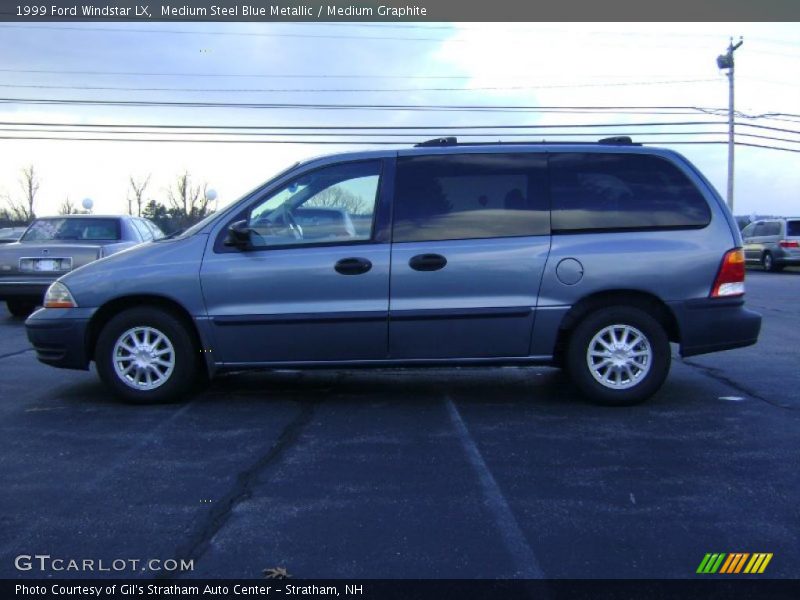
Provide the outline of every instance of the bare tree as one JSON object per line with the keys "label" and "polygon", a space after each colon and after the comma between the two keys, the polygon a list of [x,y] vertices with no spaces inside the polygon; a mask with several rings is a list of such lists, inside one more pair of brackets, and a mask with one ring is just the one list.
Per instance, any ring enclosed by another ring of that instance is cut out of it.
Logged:
{"label": "bare tree", "polygon": [[22,176],[19,182],[23,192],[23,199],[18,201],[7,196],[7,201],[9,205],[9,212],[13,219],[22,222],[28,222],[35,218],[34,206],[36,198],[40,185],[38,174],[36,173],[34,165],[32,164],[22,169]]}
{"label": "bare tree", "polygon": [[67,196],[60,206],[58,212],[59,215],[65,215],[78,214],[79,212],[77,206],[72,202],[68,196]]}
{"label": "bare tree", "polygon": [[151,175],[149,174],[143,179],[136,180],[133,176],[129,176],[129,181],[130,189],[127,197],[128,207],[128,214],[134,215],[133,210],[134,204],[136,209],[136,216],[142,216],[142,210],[144,203],[144,194],[150,180]]}
{"label": "bare tree", "polygon": [[192,185],[191,177],[185,170],[184,173],[178,176],[172,187],[167,190],[169,208],[169,212],[180,220],[182,225],[196,221],[206,216],[209,212],[210,201],[206,194],[208,184]]}
{"label": "bare tree", "polygon": [[338,186],[333,186],[322,191],[307,202],[305,206],[309,207],[332,208],[344,209],[350,214],[359,214],[366,210],[367,206],[363,199],[359,196],[350,191]]}

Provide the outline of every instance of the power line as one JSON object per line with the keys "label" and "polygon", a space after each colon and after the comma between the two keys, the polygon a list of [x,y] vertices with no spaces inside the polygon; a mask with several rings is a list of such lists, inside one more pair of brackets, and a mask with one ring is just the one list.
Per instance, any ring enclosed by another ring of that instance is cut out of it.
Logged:
{"label": "power line", "polygon": [[758,129],[781,132],[786,133],[800,133],[800,131],[791,129],[781,128],[744,122],[738,122],[734,123],[738,126],[747,127]]}
{"label": "power line", "polygon": [[[116,34],[150,34],[191,35],[268,38],[329,39],[341,40],[406,41],[462,43],[475,43],[474,40],[442,37],[420,37],[376,35],[353,35],[306,33],[288,33],[279,31],[263,32],[240,31],[200,30],[150,28],[138,28],[86,27],[51,25],[20,25],[2,26],[6,30],[21,29],[75,31],[86,33],[110,32]],[[650,38],[657,37],[706,38],[711,39],[720,37],[712,34],[642,34],[634,32],[587,32],[587,35],[638,35]],[[543,30],[527,30],[508,28],[504,32],[511,35],[528,35],[532,33],[541,33]],[[800,58],[796,55],[784,52],[753,50],[758,53],[793,58]],[[798,47],[795,43],[784,41],[770,41],[761,37],[761,42],[789,47]],[[415,29],[437,31],[435,27],[419,27]],[[462,27],[458,29],[450,28],[450,31],[455,32],[469,28]],[[545,31],[554,32],[558,31],[550,29]],[[613,46],[620,46],[625,44],[613,44]],[[412,29],[411,26],[403,29]]]}
{"label": "power line", "polygon": [[[62,141],[84,141],[137,142],[168,143],[234,143],[257,144],[288,144],[311,145],[364,145],[377,146],[407,146],[408,141],[397,141],[347,140],[309,140],[305,139],[293,140],[280,139],[234,140],[208,139],[192,139],[188,140],[169,138],[154,139],[140,138],[111,138],[60,137],[44,136],[40,137],[20,136],[0,136],[0,139],[35,140]],[[718,141],[660,141],[664,144],[722,144],[728,142]],[[640,144],[653,144],[653,141],[641,141]]]}
{"label": "power line", "polygon": [[716,78],[710,79],[671,80],[627,82],[522,86],[483,86],[464,88],[447,87],[379,88],[195,88],[161,87],[95,86],[28,84],[0,84],[0,88],[49,89],[125,91],[151,92],[155,91],[178,92],[205,92],[252,93],[318,93],[361,92],[404,92],[427,91],[489,91],[579,88],[664,85],[717,82]]}
{"label": "power line", "polygon": [[[271,144],[320,145],[362,146],[405,146],[406,144],[402,142],[363,141],[303,140],[221,140],[207,139],[197,140],[163,139],[119,138],[84,138],[41,136],[34,137],[30,136],[0,136],[0,139],[11,140],[23,140],[30,141],[34,140],[51,141],[76,141],[85,142],[89,141],[110,142],[139,142],[162,143],[188,143],[243,144]],[[727,141],[660,141],[665,145],[726,145]],[[741,142],[736,142],[736,145],[790,152],[800,153],[800,149],[792,149],[766,145]],[[641,141],[640,144],[652,144],[660,142]]]}
{"label": "power line", "polygon": [[87,27],[35,25],[15,25],[2,27],[5,29],[64,30],[82,31],[82,33],[111,32],[118,34],[150,34],[228,36],[245,37],[289,38],[312,39],[337,39],[391,41],[410,41],[441,42],[446,41],[465,42],[468,40],[447,40],[441,37],[415,37],[379,35],[375,36],[367,35],[348,35],[326,34],[266,32],[232,32],[220,31],[167,29],[155,28],[151,29],[131,28]]}
{"label": "power line", "polygon": [[[172,135],[186,136],[203,135],[226,136],[263,136],[267,135],[282,137],[304,136],[309,137],[350,137],[367,138],[374,137],[383,138],[387,137],[400,138],[420,138],[420,133],[404,133],[384,132],[370,133],[360,132],[356,133],[348,132],[319,132],[307,131],[295,132],[263,131],[259,132],[247,131],[177,131]],[[82,129],[22,128],[0,127],[0,131],[13,132],[48,133],[96,133],[95,129]],[[640,135],[661,136],[694,135],[718,135],[724,132],[716,131],[643,132],[636,132],[624,131],[619,135],[636,136]],[[493,138],[501,134],[493,133],[476,133],[447,130],[447,136]],[[160,135],[162,131],[146,131],[134,129],[113,129],[105,132],[111,134]],[[597,132],[551,132],[547,135],[561,137],[597,137]],[[535,132],[527,133],[502,133],[502,137],[531,137]],[[764,136],[753,136],[779,140],[782,138],[771,138]]]}
{"label": "power line", "polygon": [[743,133],[739,132],[740,133],[736,133],[736,137],[745,137],[763,139],[767,140],[794,143],[800,144],[800,139],[795,140],[793,139],[777,137],[767,136],[756,134]]}
{"label": "power line", "polygon": [[[390,75],[384,73],[368,74],[331,74],[327,73],[309,74],[287,73],[219,73],[155,72],[123,71],[107,71],[85,70],[0,68],[0,72],[26,74],[84,75],[93,76],[127,76],[160,77],[197,77],[226,78],[241,78],[300,79],[360,79],[409,80],[466,80],[473,79],[474,75],[418,75],[414,74]],[[517,76],[499,76],[495,79],[502,79],[515,81],[538,79],[534,76],[515,75]],[[605,77],[620,78],[616,75],[608,75]]]}
{"label": "power line", "polygon": [[91,99],[36,98],[0,98],[0,103],[17,104],[134,106],[139,107],[149,106],[170,107],[222,108],[317,110],[372,110],[415,111],[442,111],[525,112],[566,111],[635,112],[641,114],[653,114],[652,111],[680,110],[685,111],[712,111],[720,109],[691,106],[544,106],[522,105],[441,105],[425,104],[415,105],[393,104],[334,104],[312,103],[269,103],[161,101]]}
{"label": "power line", "polygon": [[[81,123],[27,122],[4,121],[0,125],[23,125],[61,127],[76,126],[98,128],[108,128],[119,127],[157,129],[202,129],[206,130],[217,129],[248,130],[323,130],[336,131],[359,130],[387,131],[412,130],[422,131],[479,130],[548,130],[558,128],[572,129],[579,128],[612,128],[647,126],[668,126],[725,125],[723,121],[671,121],[612,123],[601,123],[526,125],[408,125],[339,125],[335,126],[325,125],[194,125],[172,124],[137,124]],[[764,127],[755,125],[744,124],[753,127]]]}
{"label": "power line", "polygon": [[[312,138],[360,138],[408,138],[419,139],[420,133],[400,133],[386,132],[368,133],[303,131],[299,132],[286,132],[266,131],[256,132],[248,131],[242,132],[222,131],[218,132],[200,131],[179,131],[172,134],[179,136],[210,136],[261,137],[265,136],[289,138],[293,137]],[[38,133],[63,134],[96,133],[96,130],[74,128],[64,129],[20,127],[0,127],[0,131],[12,133]],[[687,131],[665,132],[624,131],[619,134],[630,136],[708,136],[719,135],[723,133],[719,131]],[[107,134],[148,136],[161,135],[162,131],[146,131],[135,129],[115,129],[106,131]],[[761,135],[757,134],[739,133],[738,136],[788,143],[800,144],[800,139],[794,139]],[[597,137],[597,132],[550,132],[551,139],[563,137]],[[465,133],[448,130],[447,135],[471,138],[497,138],[499,133]],[[503,133],[502,137],[508,138],[531,137],[534,132],[526,133]],[[396,143],[407,143],[406,139]],[[661,142],[670,143],[668,139]]]}
{"label": "power line", "polygon": [[241,74],[219,73],[190,73],[166,72],[105,71],[65,70],[35,69],[20,69],[0,68],[0,72],[50,74],[63,74],[129,76],[166,77],[209,77],[232,78],[265,78],[298,79],[426,79],[457,80],[472,79],[472,76],[440,76],[361,74],[344,75],[326,74],[303,75],[299,74]]}
{"label": "power line", "polygon": [[768,149],[785,151],[789,152],[800,153],[800,149],[795,149],[783,148],[767,145],[757,144],[746,142],[736,142],[736,146],[742,146]]}
{"label": "power line", "polygon": [[[191,140],[169,139],[112,138],[54,137],[50,136],[0,136],[0,139],[12,140],[70,141],[127,142],[178,143],[246,144],[311,145],[369,146],[406,146],[408,143],[400,142],[363,141],[309,140],[302,139],[298,140],[221,140],[209,139]],[[727,141],[698,141],[676,140],[660,142],[665,145],[726,145]],[[766,145],[740,142],[736,145],[790,152],[800,153],[800,149],[792,149]],[[646,141],[641,141],[642,144],[651,144],[659,142]]]}

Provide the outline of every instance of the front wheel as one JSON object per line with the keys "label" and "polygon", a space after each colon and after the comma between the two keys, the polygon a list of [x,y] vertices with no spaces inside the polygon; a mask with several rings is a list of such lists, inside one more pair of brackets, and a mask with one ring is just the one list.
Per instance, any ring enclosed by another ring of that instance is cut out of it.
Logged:
{"label": "front wheel", "polygon": [[601,309],[588,315],[575,329],[569,340],[566,357],[570,373],[575,384],[588,399],[598,404],[610,406],[627,406],[641,403],[654,394],[662,385],[670,368],[671,355],[668,337],[662,325],[648,313],[638,308],[618,306]]}
{"label": "front wheel", "polygon": [[161,403],[179,400],[189,392],[198,375],[199,353],[188,330],[181,320],[170,313],[156,308],[145,307],[126,310],[113,318],[105,325],[99,336],[95,352],[95,359],[99,376],[118,396],[129,402],[139,404]]}

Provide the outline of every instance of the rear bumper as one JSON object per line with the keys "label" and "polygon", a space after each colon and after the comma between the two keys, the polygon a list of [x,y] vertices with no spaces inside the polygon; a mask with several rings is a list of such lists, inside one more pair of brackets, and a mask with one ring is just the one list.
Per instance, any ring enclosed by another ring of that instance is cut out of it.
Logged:
{"label": "rear bumper", "polygon": [[677,320],[681,338],[680,354],[685,357],[754,345],[757,341],[761,325],[761,315],[744,307],[744,298],[726,299],[701,299],[669,304]]}
{"label": "rear bumper", "polygon": [[775,256],[773,261],[777,264],[782,265],[800,265],[800,255],[796,254],[785,254],[782,256]]}
{"label": "rear bumper", "polygon": [[62,368],[88,370],[89,362],[86,350],[86,333],[89,321],[89,317],[71,316],[67,318],[57,314],[61,311],[66,312],[76,309],[42,309],[33,313],[25,322],[27,336],[34,348],[39,361],[52,366]]}
{"label": "rear bumper", "polygon": [[16,279],[12,281],[4,281],[0,280],[0,302],[8,299],[25,298],[35,299],[37,303],[41,303],[47,288],[56,280],[56,276],[51,279],[30,281],[23,279]]}

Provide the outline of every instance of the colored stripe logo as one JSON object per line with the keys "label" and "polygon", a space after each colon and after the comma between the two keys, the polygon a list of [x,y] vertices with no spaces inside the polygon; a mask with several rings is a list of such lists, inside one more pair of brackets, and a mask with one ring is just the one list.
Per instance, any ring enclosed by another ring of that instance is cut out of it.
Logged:
{"label": "colored stripe logo", "polygon": [[773,557],[773,553],[706,553],[696,571],[699,574],[759,574],[764,573],[767,566]]}

